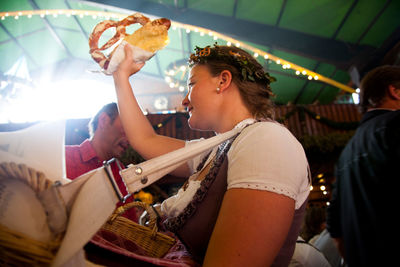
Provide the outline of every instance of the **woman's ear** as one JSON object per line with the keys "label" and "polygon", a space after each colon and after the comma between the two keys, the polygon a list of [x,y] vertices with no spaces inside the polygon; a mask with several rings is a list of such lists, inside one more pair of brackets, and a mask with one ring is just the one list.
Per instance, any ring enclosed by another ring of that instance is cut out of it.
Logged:
{"label": "woman's ear", "polygon": [[227,70],[223,70],[219,75],[219,82],[218,87],[220,88],[220,92],[222,92],[228,88],[231,85],[232,81],[232,76],[231,72]]}
{"label": "woman's ear", "polygon": [[388,91],[389,93],[389,97],[400,101],[400,88],[397,88],[392,85],[389,85]]}

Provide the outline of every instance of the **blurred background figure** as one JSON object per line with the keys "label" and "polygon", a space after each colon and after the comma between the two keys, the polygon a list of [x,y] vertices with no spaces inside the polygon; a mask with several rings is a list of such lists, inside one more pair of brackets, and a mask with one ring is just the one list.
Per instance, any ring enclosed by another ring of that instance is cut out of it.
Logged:
{"label": "blurred background figure", "polygon": [[308,242],[312,245],[321,252],[322,252],[332,267],[337,267],[346,266],[344,260],[341,255],[336,245],[334,240],[330,235],[326,228],[321,233],[313,238]]}
{"label": "blurred background figure", "polygon": [[[129,146],[126,136],[119,117],[118,108],[116,103],[109,103],[101,108],[93,118],[89,121],[89,130],[90,138],[85,140],[79,145],[68,145],[65,147],[66,161],[66,167],[67,177],[70,179],[74,179],[87,172],[100,167],[103,166],[103,162],[115,158],[119,158]],[[122,194],[127,194],[126,188],[119,174],[119,169],[115,161],[111,165],[112,172]],[[124,216],[134,221],[137,221],[137,217],[135,209],[131,209],[124,214]],[[129,197],[128,202],[132,201],[134,197]],[[116,205],[119,206],[123,204],[121,203]],[[119,164],[123,168],[123,164]]]}
{"label": "blurred background figure", "polygon": [[331,265],[326,258],[323,253],[310,243],[306,242],[303,238],[299,236],[296,242],[295,250],[292,258],[290,262],[289,267],[331,267]]}
{"label": "blurred background figure", "polygon": [[310,203],[306,211],[303,224],[301,230],[300,235],[297,239],[295,253],[289,266],[328,266],[337,267],[344,266],[344,262],[334,241],[326,229],[326,207],[321,205]]}
{"label": "blurred background figure", "polygon": [[320,234],[325,228],[326,222],[326,213],[325,208],[319,205],[308,204],[310,205],[307,207],[306,212],[301,230],[300,235],[304,241],[308,242],[313,238]]}
{"label": "blurred background figure", "polygon": [[397,223],[394,218],[398,203],[399,173],[398,167],[400,160],[400,66],[381,66],[369,72],[361,81],[360,106],[363,116],[356,132],[344,149],[336,165],[335,174],[336,180],[332,194],[332,198],[328,207],[327,229],[337,242],[339,248],[349,267],[358,266],[389,266],[398,261],[398,250],[396,245],[392,245],[394,241],[398,240]]}

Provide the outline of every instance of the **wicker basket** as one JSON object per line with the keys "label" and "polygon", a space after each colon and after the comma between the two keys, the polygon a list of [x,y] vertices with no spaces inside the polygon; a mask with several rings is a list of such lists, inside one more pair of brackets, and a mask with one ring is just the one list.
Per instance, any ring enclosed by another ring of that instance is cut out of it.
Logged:
{"label": "wicker basket", "polygon": [[[119,207],[118,207],[108,221],[103,225],[102,229],[113,233],[123,238],[133,242],[142,248],[147,256],[158,258],[162,258],[175,243],[175,239],[165,234],[158,232],[157,223],[157,215],[153,209],[146,203],[142,202],[132,202]],[[125,211],[134,207],[140,207],[146,210],[150,216],[149,227],[138,224],[122,216]]]}
{"label": "wicker basket", "polygon": [[[0,266],[49,266],[51,263],[62,241],[62,235],[54,236],[54,239],[48,242],[44,242],[36,240],[29,236],[15,230],[11,229],[0,223]],[[39,193],[51,187],[53,182],[45,177],[44,173],[38,171],[23,164],[17,164],[13,162],[0,162],[0,180],[15,179],[28,185],[34,192]]]}

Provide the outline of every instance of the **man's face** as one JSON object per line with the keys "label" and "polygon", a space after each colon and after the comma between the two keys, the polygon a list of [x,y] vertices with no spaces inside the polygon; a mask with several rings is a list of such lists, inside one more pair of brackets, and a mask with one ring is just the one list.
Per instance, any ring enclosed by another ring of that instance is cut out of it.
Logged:
{"label": "man's face", "polygon": [[106,139],[105,141],[108,145],[108,151],[109,159],[113,157],[120,157],[127,148],[128,148],[129,144],[127,139],[119,116],[117,116],[117,117],[114,121],[109,123],[105,128],[105,133],[104,138]]}

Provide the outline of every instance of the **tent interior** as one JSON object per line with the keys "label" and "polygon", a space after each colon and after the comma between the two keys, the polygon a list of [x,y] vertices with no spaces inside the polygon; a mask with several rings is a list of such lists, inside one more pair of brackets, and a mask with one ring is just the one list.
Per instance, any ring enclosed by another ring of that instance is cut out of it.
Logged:
{"label": "tent interior", "polygon": [[[302,142],[310,158],[315,186],[310,199],[324,203],[329,200],[330,186],[333,179],[333,167],[335,159],[355,128],[359,117],[355,105],[358,101],[358,89],[360,81],[366,72],[382,64],[400,65],[400,1],[392,0],[351,1],[313,0],[288,1],[284,0],[218,0],[138,0],[134,1],[112,0],[81,1],[77,0],[1,0],[0,11],[0,116],[1,130],[7,131],[27,126],[39,121],[66,119],[70,121],[67,143],[79,142],[87,136],[86,119],[93,115],[101,106],[116,99],[112,77],[103,74],[89,54],[88,39],[95,25],[106,19],[119,20],[135,12],[141,13],[152,19],[163,17],[170,19],[172,23],[169,33],[169,44],[157,53],[133,79],[132,84],[143,111],[154,117],[160,115],[151,122],[158,130],[171,129],[166,134],[183,137],[182,131],[191,131],[183,126],[185,114],[180,102],[187,92],[186,79],[188,74],[187,59],[197,46],[202,47],[215,44],[239,46],[251,53],[277,81],[271,84],[276,106],[277,119],[289,127]],[[99,38],[102,45],[115,34],[115,28],[110,28]],[[139,26],[135,24],[126,28],[128,33],[135,31]],[[327,190],[321,190],[319,185],[324,185]]]}

